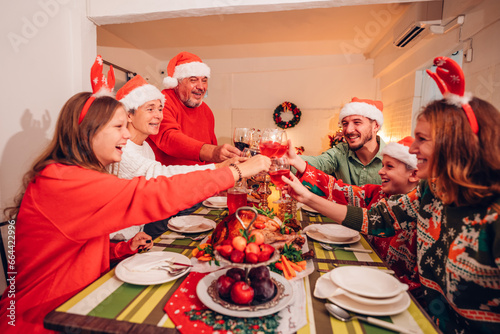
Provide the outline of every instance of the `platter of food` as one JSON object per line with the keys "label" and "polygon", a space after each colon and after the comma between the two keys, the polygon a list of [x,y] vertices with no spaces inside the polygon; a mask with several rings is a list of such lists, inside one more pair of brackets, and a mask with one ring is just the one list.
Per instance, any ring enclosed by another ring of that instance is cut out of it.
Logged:
{"label": "platter of food", "polygon": [[267,266],[256,266],[248,274],[248,280],[246,283],[244,278],[245,274],[243,270],[239,268],[235,268],[220,270],[206,276],[199,281],[196,289],[197,295],[201,302],[214,311],[225,315],[244,318],[257,317],[269,315],[277,312],[281,310],[291,303],[293,298],[293,290],[289,282],[282,276],[268,270]]}

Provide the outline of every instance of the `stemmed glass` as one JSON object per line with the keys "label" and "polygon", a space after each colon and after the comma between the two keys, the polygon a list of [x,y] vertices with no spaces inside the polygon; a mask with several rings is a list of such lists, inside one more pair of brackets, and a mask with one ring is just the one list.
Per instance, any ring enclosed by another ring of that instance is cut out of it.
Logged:
{"label": "stemmed glass", "polygon": [[286,183],[282,180],[282,176],[290,178],[290,165],[288,160],[285,156],[280,158],[273,158],[269,171],[269,173],[271,180],[279,191],[280,193],[280,199],[274,203],[284,203],[288,201],[283,194],[282,190]]}
{"label": "stemmed glass", "polygon": [[265,129],[262,134],[259,145],[260,150],[262,154],[267,156],[271,158],[276,157],[281,157],[286,151],[288,147],[287,144],[287,140],[286,131],[279,129]]}
{"label": "stemmed glass", "polygon": [[247,128],[235,128],[233,134],[233,142],[236,147],[242,152],[245,148],[249,148],[251,142],[253,129]]}

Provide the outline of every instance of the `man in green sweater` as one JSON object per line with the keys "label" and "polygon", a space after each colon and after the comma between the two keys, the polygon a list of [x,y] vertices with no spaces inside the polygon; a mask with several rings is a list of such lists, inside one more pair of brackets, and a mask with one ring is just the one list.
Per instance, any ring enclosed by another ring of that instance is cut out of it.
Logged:
{"label": "man in green sweater", "polygon": [[346,104],[342,109],[339,115],[343,130],[343,134],[345,141],[337,145],[318,156],[301,156],[301,158],[316,168],[341,180],[345,183],[358,186],[362,186],[366,184],[381,184],[381,179],[377,172],[382,168],[382,156],[380,152],[385,145],[385,143],[377,134],[383,123],[383,105],[381,101],[374,101],[366,99],[359,99],[354,97],[351,102]]}

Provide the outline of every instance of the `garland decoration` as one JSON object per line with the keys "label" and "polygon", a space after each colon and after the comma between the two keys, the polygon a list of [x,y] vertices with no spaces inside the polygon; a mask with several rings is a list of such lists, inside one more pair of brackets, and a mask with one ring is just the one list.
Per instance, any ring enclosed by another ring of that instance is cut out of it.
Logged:
{"label": "garland decoration", "polygon": [[[273,116],[274,121],[278,127],[284,129],[291,128],[298,124],[301,116],[301,112],[299,108],[294,104],[290,102],[285,101],[278,106],[274,111]],[[281,117],[281,113],[285,112],[285,113],[291,111],[293,114],[293,118],[289,121],[284,121]]]}

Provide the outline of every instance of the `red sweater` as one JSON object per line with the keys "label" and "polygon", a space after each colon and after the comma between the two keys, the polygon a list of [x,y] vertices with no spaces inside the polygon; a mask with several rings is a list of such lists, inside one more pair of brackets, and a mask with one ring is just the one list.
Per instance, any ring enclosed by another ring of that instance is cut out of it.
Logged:
{"label": "red sweater", "polygon": [[[15,281],[15,296],[9,296],[9,287],[0,301],[0,333],[42,333],[49,332],[42,327],[45,315],[109,270],[110,252],[109,233],[123,228],[159,220],[174,214],[234,185],[234,179],[229,168],[193,172],[168,178],[164,177],[148,180],[143,177],[130,180],[120,179],[115,176],[74,166],[51,164],[28,187],[24,196],[16,224],[15,245],[15,267],[8,270],[16,272]],[[6,308],[15,302],[15,327],[8,324],[10,312]]]}
{"label": "red sweater", "polygon": [[199,155],[201,148],[204,144],[210,144],[217,145],[217,140],[214,131],[215,123],[213,114],[210,108],[203,102],[199,107],[193,108],[186,107],[179,99],[172,88],[162,91],[166,99],[163,111],[163,119],[160,125],[159,134],[150,136],[147,140],[151,147],[155,153],[156,160],[160,162],[164,165],[185,165],[204,164],[199,160]]}

